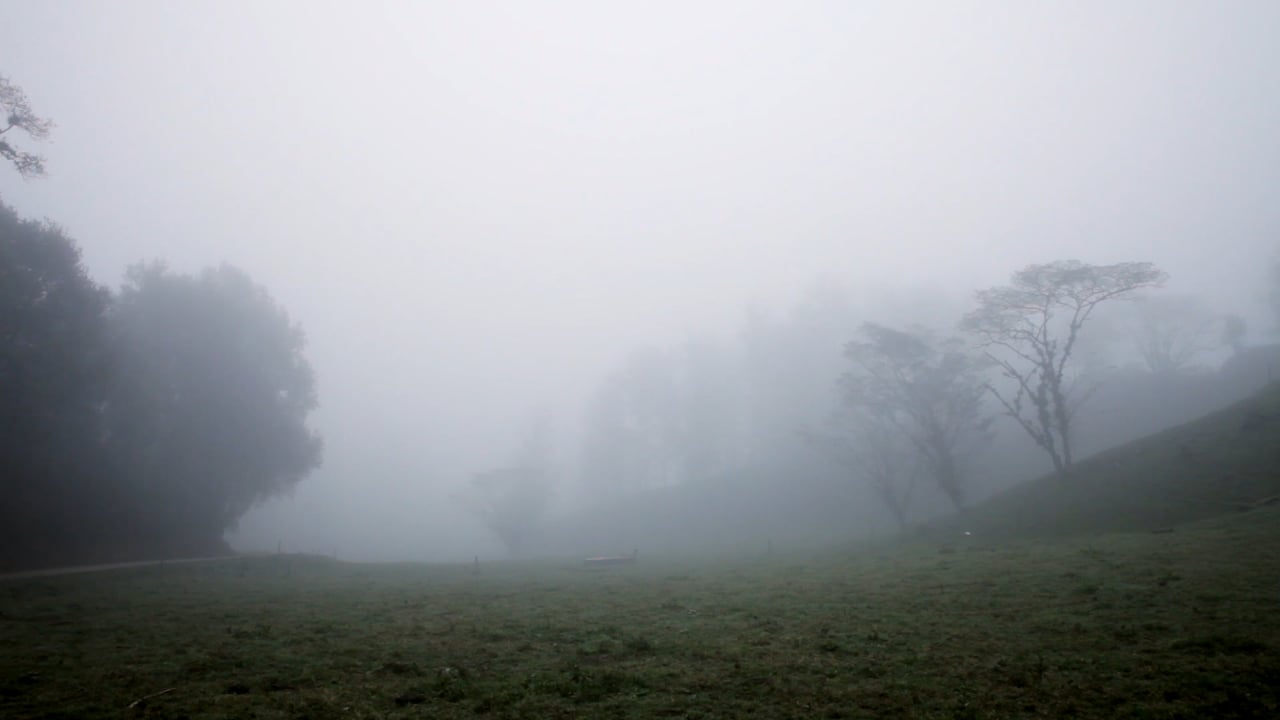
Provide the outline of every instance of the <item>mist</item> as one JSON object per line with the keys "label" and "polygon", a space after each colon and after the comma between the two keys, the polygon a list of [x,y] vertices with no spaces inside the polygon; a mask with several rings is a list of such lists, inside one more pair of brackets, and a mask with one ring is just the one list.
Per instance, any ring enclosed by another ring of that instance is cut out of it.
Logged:
{"label": "mist", "polygon": [[[1003,284],[1023,266],[1072,258],[1095,264],[1149,261],[1170,276],[1158,293],[1193,297],[1212,317],[1239,316],[1247,347],[1276,342],[1268,291],[1280,230],[1279,6],[1265,2],[1051,5],[660,3],[637,6],[591,3],[63,3],[15,5],[0,30],[0,67],[58,127],[37,149],[48,158],[48,177],[34,181],[0,172],[0,197],[24,216],[54,220],[79,242],[90,275],[115,288],[133,263],[161,259],[181,273],[229,262],[260,282],[305,332],[320,404],[308,423],[325,440],[324,462],[290,492],[252,508],[226,536],[239,551],[286,549],[363,560],[467,560],[509,553],[468,494],[476,474],[529,462],[531,426],[545,427],[537,458],[550,491],[545,515],[522,554],[724,550],[746,543],[816,543],[892,530],[892,522],[840,467],[804,445],[800,430],[823,424],[838,403],[845,347],[865,321],[953,334],[978,290]],[[589,463],[593,410],[628,367],[660,384],[706,388],[706,396],[670,395],[701,419],[700,465],[647,470],[621,490]],[[1159,407],[1118,403],[1118,392],[1102,393],[1080,450],[1091,453],[1241,398],[1268,379],[1252,369]],[[974,499],[1050,469],[1016,427],[1000,425],[972,471]],[[1098,318],[1098,368],[1121,370],[1140,362],[1121,315]],[[1191,366],[1219,378],[1233,354],[1215,335]],[[918,518],[945,511],[941,498],[925,497]]]}

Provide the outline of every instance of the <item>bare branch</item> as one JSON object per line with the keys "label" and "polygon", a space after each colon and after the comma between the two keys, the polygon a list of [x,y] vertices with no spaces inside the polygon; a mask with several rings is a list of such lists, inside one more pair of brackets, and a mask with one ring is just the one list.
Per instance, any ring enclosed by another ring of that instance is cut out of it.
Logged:
{"label": "bare branch", "polygon": [[[35,114],[24,92],[6,77],[0,74],[0,109],[3,113],[6,125],[0,132],[3,135],[16,128],[25,132],[32,140],[42,141],[47,139],[54,125],[52,121]],[[0,139],[0,157],[12,163],[22,177],[26,178],[41,177],[45,175],[44,157],[23,151],[13,145],[6,139]]]}

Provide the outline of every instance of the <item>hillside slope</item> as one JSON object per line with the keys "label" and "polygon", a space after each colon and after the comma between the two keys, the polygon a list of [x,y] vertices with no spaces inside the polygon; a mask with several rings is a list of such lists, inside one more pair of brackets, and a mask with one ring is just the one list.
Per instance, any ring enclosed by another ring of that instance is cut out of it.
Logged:
{"label": "hillside slope", "polygon": [[932,524],[929,531],[944,534],[966,530],[986,538],[1050,536],[1120,531],[1156,531],[1181,523],[1248,509],[1280,495],[1280,382],[1250,398],[1199,419],[1101,453],[1078,463],[1068,478],[1047,476],[1015,487],[959,515],[944,518]]}

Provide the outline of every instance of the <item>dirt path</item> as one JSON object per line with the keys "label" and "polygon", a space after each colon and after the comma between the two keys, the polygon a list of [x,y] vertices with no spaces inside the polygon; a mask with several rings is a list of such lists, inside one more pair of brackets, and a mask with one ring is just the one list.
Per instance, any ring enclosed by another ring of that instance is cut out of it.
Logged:
{"label": "dirt path", "polygon": [[96,572],[117,569],[157,565],[200,562],[233,559],[241,556],[235,555],[226,555],[222,556],[200,557],[173,559],[124,562],[76,566],[69,566],[8,573],[0,573],[0,581],[13,580],[80,573]]}

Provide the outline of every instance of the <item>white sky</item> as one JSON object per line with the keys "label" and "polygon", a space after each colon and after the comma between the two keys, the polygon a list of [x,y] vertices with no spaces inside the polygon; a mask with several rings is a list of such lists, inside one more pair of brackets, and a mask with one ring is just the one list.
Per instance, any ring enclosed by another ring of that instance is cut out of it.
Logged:
{"label": "white sky", "polygon": [[1146,258],[1169,270],[1176,290],[1212,293],[1220,308],[1256,316],[1264,261],[1280,243],[1280,2],[869,3],[657,2],[33,2],[6,2],[0,33],[0,71],[26,90],[36,110],[59,124],[46,146],[51,177],[34,183],[0,172],[0,196],[24,215],[52,217],[78,238],[94,276],[114,286],[129,263],[160,257],[184,272],[227,260],[253,274],[306,327],[320,384],[327,464],[294,494],[247,519],[240,540],[246,545],[357,546],[368,556],[406,556],[428,547],[463,555],[478,542],[448,540],[476,530],[447,499],[448,489],[501,457],[534,406],[545,405],[564,423],[576,422],[579,402],[609,365],[635,344],[679,342],[687,333],[731,331],[750,300],[783,309],[817,276],[838,278],[867,295],[888,284],[966,291],[1000,282],[1023,264],[1072,257],[1097,263]]}

